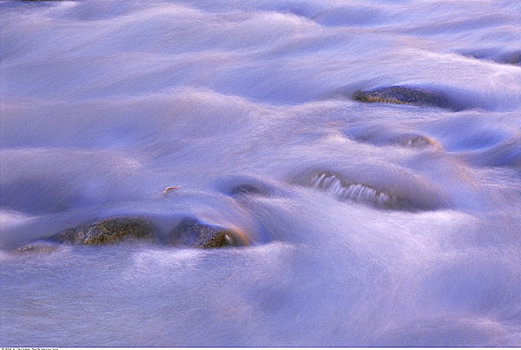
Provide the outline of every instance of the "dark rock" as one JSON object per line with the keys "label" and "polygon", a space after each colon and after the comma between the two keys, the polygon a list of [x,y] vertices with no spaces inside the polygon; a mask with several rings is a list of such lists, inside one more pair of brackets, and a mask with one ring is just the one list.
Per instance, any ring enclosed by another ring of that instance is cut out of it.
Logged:
{"label": "dark rock", "polygon": [[50,237],[49,240],[56,242],[70,244],[100,245],[116,243],[128,239],[151,239],[153,236],[153,229],[151,224],[147,221],[137,218],[116,218],[112,219],[107,219],[91,224],[75,226]]}
{"label": "dark rock", "polygon": [[407,104],[421,106],[428,106],[454,110],[459,110],[464,109],[454,103],[443,93],[420,88],[404,86],[391,86],[389,87],[385,87],[362,91],[356,91],[352,98],[357,101],[370,103],[375,102],[399,104]]}
{"label": "dark rock", "polygon": [[168,243],[175,245],[181,245],[199,248],[215,248],[227,246],[242,246],[250,244],[244,235],[244,234],[235,229],[227,229],[202,223],[194,218],[185,218],[177,225],[171,233]]}

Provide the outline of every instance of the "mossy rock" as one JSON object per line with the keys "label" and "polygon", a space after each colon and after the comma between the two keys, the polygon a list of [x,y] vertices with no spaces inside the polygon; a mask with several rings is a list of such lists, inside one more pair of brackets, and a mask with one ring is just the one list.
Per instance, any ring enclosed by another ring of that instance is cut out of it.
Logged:
{"label": "mossy rock", "polygon": [[174,245],[179,245],[197,248],[218,248],[228,246],[241,246],[248,245],[248,242],[244,235],[236,229],[228,229],[203,223],[196,219],[190,217],[182,220],[173,230],[170,234],[168,243]]}
{"label": "mossy rock", "polygon": [[92,224],[80,225],[67,229],[50,237],[49,240],[56,242],[70,244],[93,245],[103,245],[116,243],[125,240],[136,240],[151,239],[153,236],[153,227],[149,222],[139,218],[115,218],[113,219],[106,219]]}
{"label": "mossy rock", "polygon": [[461,110],[462,108],[453,102],[443,93],[420,88],[404,86],[391,86],[389,87],[383,87],[370,90],[358,91],[353,94],[353,99],[357,101],[369,103],[379,102],[381,103],[404,104],[435,107],[453,110]]}
{"label": "mossy rock", "polygon": [[186,217],[170,233],[165,241],[164,237],[155,237],[156,231],[151,222],[138,218],[117,218],[105,219],[94,223],[78,225],[64,230],[47,238],[28,243],[13,250],[12,253],[50,253],[60,248],[61,244],[72,245],[82,245],[93,246],[114,244],[126,241],[136,241],[153,240],[157,243],[161,242],[169,245],[184,246],[195,248],[216,248],[230,246],[245,246],[250,244],[245,234],[236,228],[225,228],[204,223],[192,217]]}

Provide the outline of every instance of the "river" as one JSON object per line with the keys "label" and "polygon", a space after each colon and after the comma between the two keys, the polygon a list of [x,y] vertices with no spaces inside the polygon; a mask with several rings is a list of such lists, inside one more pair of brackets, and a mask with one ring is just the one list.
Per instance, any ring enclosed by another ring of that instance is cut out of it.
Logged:
{"label": "river", "polygon": [[[521,2],[514,0],[387,0],[175,1],[80,0],[74,1],[0,1],[0,139],[0,346],[521,346]],[[15,248],[85,222],[127,216],[145,218],[167,233],[184,217],[191,216],[212,224],[238,228],[247,236],[248,246],[202,249],[134,241],[102,246],[62,245],[51,252],[19,254]],[[451,105],[369,102],[354,98],[357,92],[398,85],[443,94]],[[234,196],[233,188],[246,190]]]}

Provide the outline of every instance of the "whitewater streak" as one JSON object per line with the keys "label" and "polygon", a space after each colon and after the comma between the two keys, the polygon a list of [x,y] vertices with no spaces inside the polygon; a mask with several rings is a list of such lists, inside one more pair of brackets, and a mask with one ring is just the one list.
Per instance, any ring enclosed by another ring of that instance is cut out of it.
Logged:
{"label": "whitewater streak", "polygon": [[[74,1],[1,1],[0,14],[0,346],[521,346],[521,4],[513,0],[345,1],[293,0],[229,1],[173,1],[80,0]],[[54,240],[62,232],[75,232],[86,226],[90,235],[104,225],[123,225],[134,217],[146,228],[146,239],[93,246]],[[212,250],[170,243],[199,229],[210,235],[216,227],[226,229],[223,242],[233,239],[241,244]]]}

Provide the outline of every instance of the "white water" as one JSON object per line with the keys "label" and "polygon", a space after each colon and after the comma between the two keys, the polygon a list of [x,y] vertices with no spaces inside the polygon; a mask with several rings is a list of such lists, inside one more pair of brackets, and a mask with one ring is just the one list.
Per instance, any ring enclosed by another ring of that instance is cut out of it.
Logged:
{"label": "white water", "polygon": [[[0,346],[183,346],[222,345],[335,346],[371,345],[521,346],[521,67],[510,59],[521,51],[521,2],[513,0],[351,1],[138,1],[80,0],[55,2],[1,1],[0,104],[1,111],[0,171]],[[109,216],[145,216],[167,233],[186,214],[216,224],[241,228],[254,243],[251,247],[201,250],[131,243],[102,247],[65,246],[52,253],[14,254],[12,248],[80,223]],[[359,103],[349,98],[357,90],[399,84],[439,89],[469,108],[458,112],[417,106]],[[406,210],[369,205],[377,193],[384,204],[396,196],[407,199],[414,208]],[[229,196],[232,187],[247,184],[263,188],[267,195]],[[335,174],[334,186],[319,186],[312,178],[322,172]],[[182,186],[162,197],[165,186]]]}

